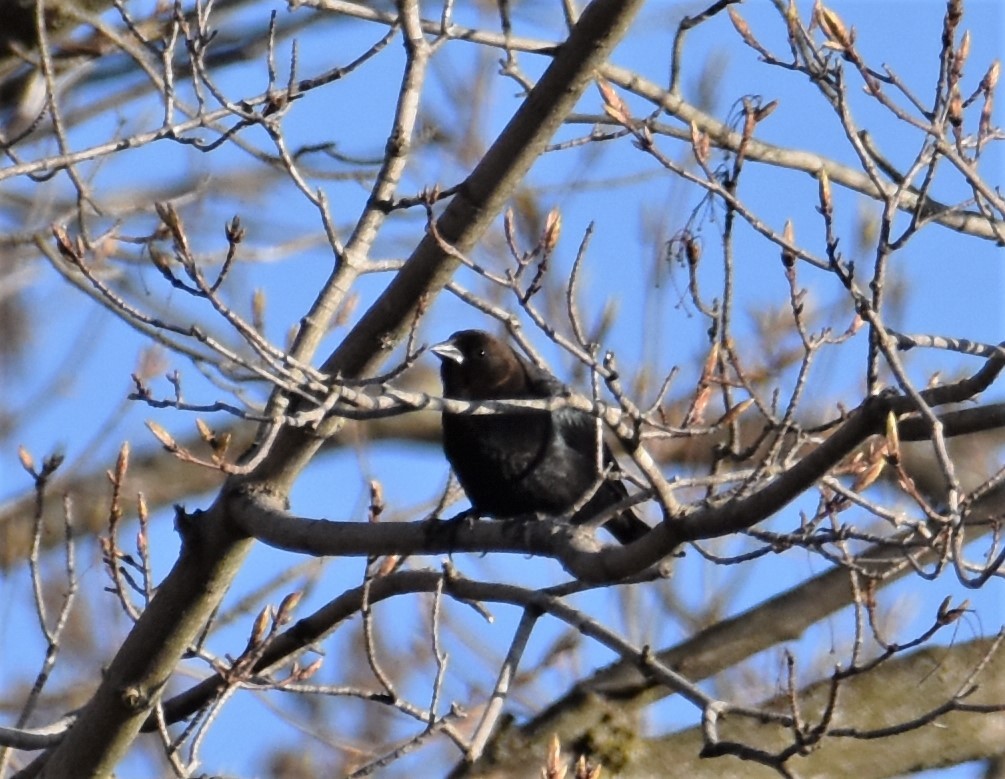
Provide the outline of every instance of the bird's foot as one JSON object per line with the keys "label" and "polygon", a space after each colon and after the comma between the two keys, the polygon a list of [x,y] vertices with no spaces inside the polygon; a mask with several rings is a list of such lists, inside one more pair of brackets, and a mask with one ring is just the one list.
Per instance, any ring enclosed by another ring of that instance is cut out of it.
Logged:
{"label": "bird's foot", "polygon": [[446,535],[447,539],[448,553],[452,553],[456,545],[457,537],[462,528],[472,527],[480,515],[475,509],[469,508],[449,518],[444,518],[433,516],[426,520],[428,524],[428,536],[433,537],[440,537],[441,533]]}

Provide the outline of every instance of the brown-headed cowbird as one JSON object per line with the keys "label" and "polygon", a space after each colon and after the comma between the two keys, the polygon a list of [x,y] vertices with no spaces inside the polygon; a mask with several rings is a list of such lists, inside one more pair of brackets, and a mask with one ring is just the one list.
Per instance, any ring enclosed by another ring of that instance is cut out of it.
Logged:
{"label": "brown-headed cowbird", "polygon": [[[594,489],[592,495],[570,519],[574,524],[585,522],[628,496],[624,483],[604,477],[597,465],[602,460],[605,471],[618,467],[608,446],[599,439],[596,419],[584,411],[566,407],[556,410],[475,415],[443,414],[443,449],[475,512],[500,519],[538,513],[564,515]],[[567,392],[558,379],[521,357],[508,345],[483,331],[465,330],[430,348],[441,360],[443,391],[446,398],[472,401],[551,398]],[[605,528],[625,545],[643,536],[650,528],[629,509],[606,521]]]}

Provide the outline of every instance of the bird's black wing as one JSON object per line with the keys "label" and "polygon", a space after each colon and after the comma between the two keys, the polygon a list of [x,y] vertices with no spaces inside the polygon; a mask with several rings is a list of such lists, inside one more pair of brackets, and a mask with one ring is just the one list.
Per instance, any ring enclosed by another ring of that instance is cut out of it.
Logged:
{"label": "bird's black wing", "polygon": [[[601,423],[596,417],[582,410],[565,407],[552,412],[553,431],[565,445],[567,453],[579,464],[577,466],[597,474],[597,452],[600,445],[600,461],[605,471],[619,467],[610,447],[603,441]],[[593,496],[572,519],[573,523],[585,522],[608,507],[628,497],[627,487],[619,480],[607,478],[597,489]],[[523,360],[527,376],[528,395],[532,397],[559,397],[570,392],[555,376]],[[624,545],[645,536],[651,528],[629,509],[605,522],[605,528]]]}
{"label": "bird's black wing", "polygon": [[[551,412],[556,432],[569,447],[585,456],[590,456],[595,463],[598,443],[602,446],[602,462],[605,467],[616,464],[613,455],[600,436],[602,430],[599,420],[587,412],[577,409],[566,407]],[[524,363],[528,378],[527,384],[530,390],[530,396],[542,398],[559,397],[570,394],[569,389],[553,375],[531,363]]]}
{"label": "bird's black wing", "polygon": [[568,388],[552,374],[523,358],[524,357],[517,356],[526,374],[526,384],[529,396],[544,398],[561,396],[569,392]]}

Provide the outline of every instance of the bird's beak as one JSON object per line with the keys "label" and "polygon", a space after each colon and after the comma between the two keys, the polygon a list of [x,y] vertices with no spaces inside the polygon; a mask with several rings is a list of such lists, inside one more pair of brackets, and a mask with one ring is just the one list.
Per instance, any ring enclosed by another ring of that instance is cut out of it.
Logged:
{"label": "bird's beak", "polygon": [[449,340],[444,342],[433,345],[429,350],[442,360],[454,362],[459,365],[463,363],[464,359],[463,353]]}

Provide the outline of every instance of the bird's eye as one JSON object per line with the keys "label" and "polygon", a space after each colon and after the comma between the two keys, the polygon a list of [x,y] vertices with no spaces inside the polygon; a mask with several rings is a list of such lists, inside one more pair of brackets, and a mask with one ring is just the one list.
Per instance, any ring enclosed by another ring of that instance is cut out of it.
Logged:
{"label": "bird's eye", "polygon": [[486,353],[484,349],[479,349],[478,352],[478,357],[485,357]]}

